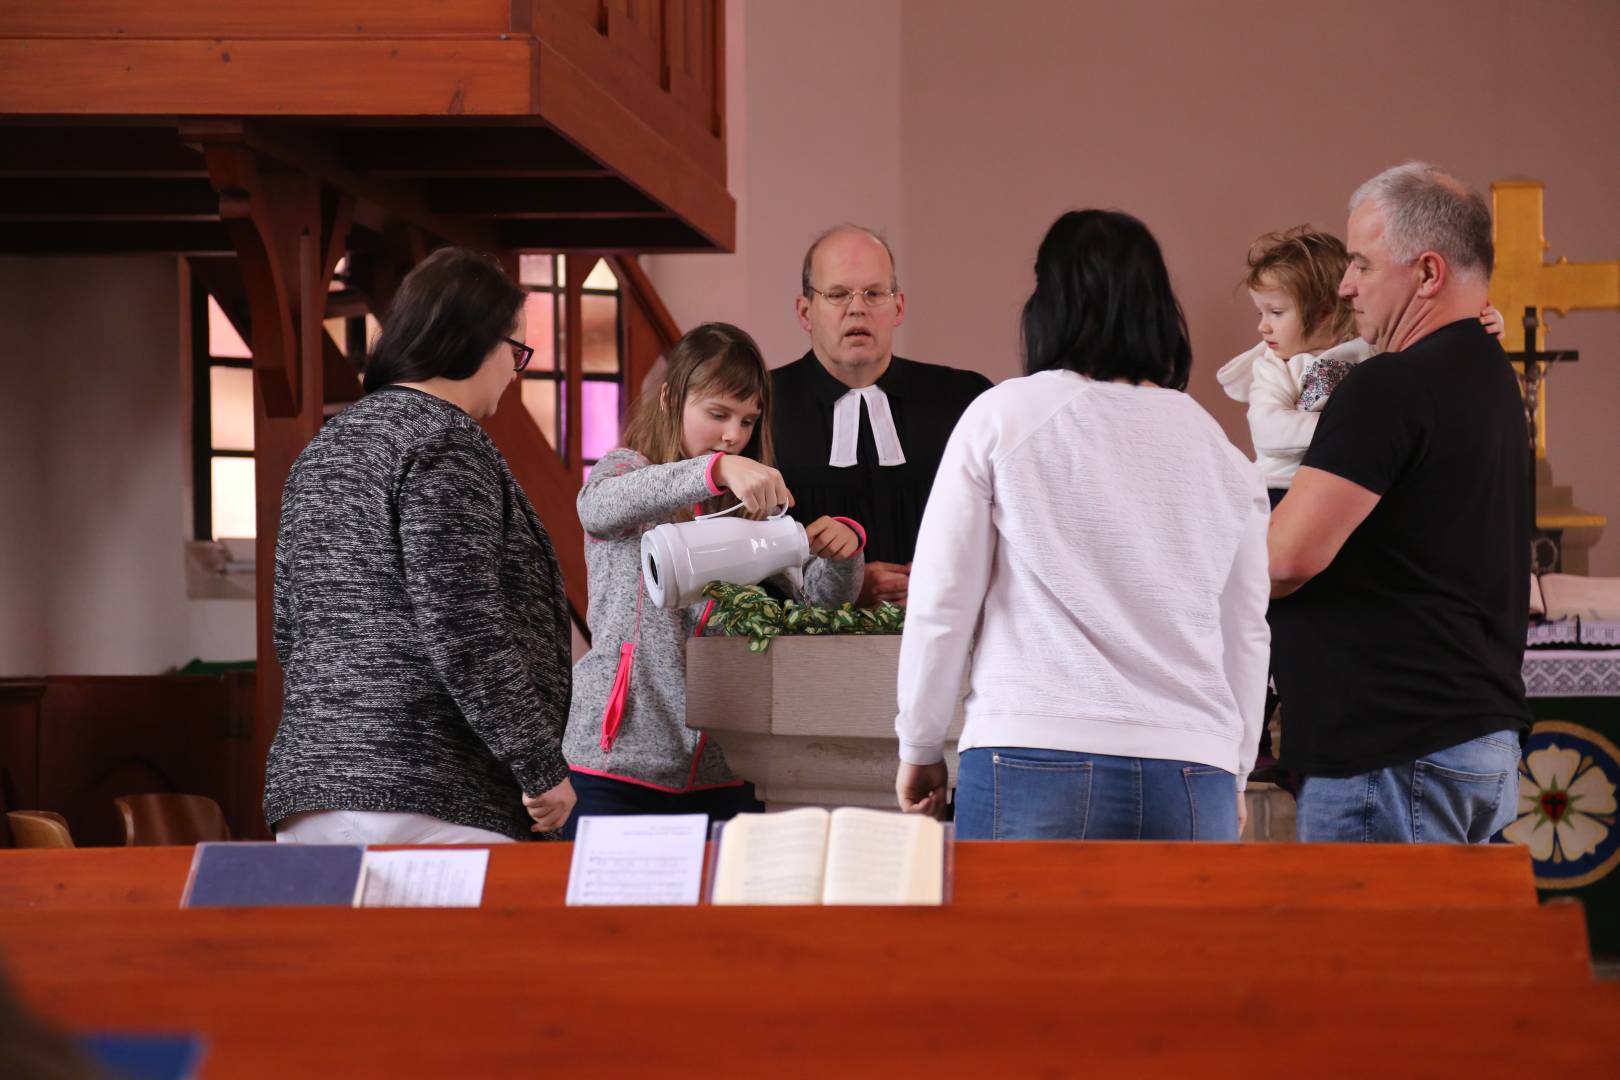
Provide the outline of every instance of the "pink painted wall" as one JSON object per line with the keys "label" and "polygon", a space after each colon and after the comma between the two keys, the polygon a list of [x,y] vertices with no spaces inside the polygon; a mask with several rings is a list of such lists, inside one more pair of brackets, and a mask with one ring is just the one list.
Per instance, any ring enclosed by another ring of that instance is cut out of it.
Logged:
{"label": "pink painted wall", "polygon": [[[1249,0],[1150,0],[1130,5],[1031,0],[988,5],[972,0],[733,4],[732,89],[733,189],[743,204],[738,255],[657,260],[656,278],[683,324],[723,311],[758,335],[775,363],[805,348],[789,309],[804,243],[824,224],[852,217],[886,228],[895,244],[909,307],[899,347],[905,354],[1007,377],[1017,374],[1016,316],[1030,286],[1033,252],[1047,225],[1066,208],[1112,205],[1144,218],[1161,239],[1193,331],[1196,362],[1191,390],[1240,446],[1250,447],[1240,407],[1219,393],[1213,375],[1220,363],[1255,340],[1252,308],[1236,286],[1248,242],[1259,232],[1309,221],[1343,234],[1346,200],[1357,183],[1384,167],[1414,157],[1435,162],[1481,188],[1502,177],[1532,176],[1548,183],[1546,231],[1554,253],[1576,261],[1620,258],[1620,63],[1620,5],[1610,0],[1365,0],[1351,7]],[[1550,386],[1550,460],[1584,507],[1609,514],[1614,524],[1593,554],[1592,573],[1620,576],[1620,424],[1620,313],[1591,313],[1553,322],[1549,344],[1582,350],[1581,364],[1557,371]]]}
{"label": "pink painted wall", "polygon": [[181,403],[189,388],[189,365],[181,358],[177,260],[163,256],[58,258],[7,256],[0,259],[0,326],[7,328],[0,355],[5,391],[0,393],[0,633],[0,676],[158,674],[196,658],[239,661],[255,654],[254,604],[248,600],[188,599],[184,555],[191,510],[186,504]]}

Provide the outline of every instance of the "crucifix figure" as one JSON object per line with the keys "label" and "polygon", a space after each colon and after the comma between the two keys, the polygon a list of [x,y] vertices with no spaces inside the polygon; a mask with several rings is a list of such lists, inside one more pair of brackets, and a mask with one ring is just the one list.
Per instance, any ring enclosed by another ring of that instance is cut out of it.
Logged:
{"label": "crucifix figure", "polygon": [[[1508,317],[1502,344],[1514,361],[1523,364],[1528,443],[1531,448],[1529,478],[1532,511],[1533,567],[1539,573],[1577,568],[1565,566],[1566,531],[1578,530],[1586,548],[1597,541],[1607,517],[1562,504],[1566,500],[1550,496],[1546,482],[1538,483],[1538,471],[1551,480],[1546,463],[1546,398],[1542,383],[1552,362],[1575,360],[1575,352],[1547,352],[1543,349],[1547,311],[1564,315],[1576,309],[1620,309],[1620,261],[1572,264],[1565,257],[1546,264],[1544,254],[1550,246],[1543,235],[1543,185],[1540,181],[1516,180],[1492,183],[1496,263],[1490,286],[1491,301]],[[1523,313],[1522,323],[1513,316]]]}

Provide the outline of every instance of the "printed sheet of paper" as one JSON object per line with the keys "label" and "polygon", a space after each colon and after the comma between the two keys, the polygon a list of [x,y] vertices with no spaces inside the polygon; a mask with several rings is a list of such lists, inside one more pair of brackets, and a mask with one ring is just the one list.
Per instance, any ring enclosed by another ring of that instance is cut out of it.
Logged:
{"label": "printed sheet of paper", "polygon": [[570,906],[611,905],[696,905],[699,899],[708,827],[706,814],[583,817],[579,820],[565,902]]}
{"label": "printed sheet of paper", "polygon": [[363,907],[480,907],[489,856],[487,848],[459,850],[422,850],[368,851],[365,860],[366,875],[362,903]]}

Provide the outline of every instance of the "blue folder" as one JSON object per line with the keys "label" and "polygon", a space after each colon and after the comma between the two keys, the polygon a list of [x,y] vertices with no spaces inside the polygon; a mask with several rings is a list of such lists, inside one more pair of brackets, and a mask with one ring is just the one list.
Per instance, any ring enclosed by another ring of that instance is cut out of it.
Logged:
{"label": "blue folder", "polygon": [[181,904],[182,908],[221,907],[356,906],[360,899],[364,876],[365,845],[320,845],[230,842],[199,843]]}
{"label": "blue folder", "polygon": [[190,1080],[197,1076],[203,1052],[202,1041],[190,1035],[154,1035],[99,1034],[79,1037],[79,1044],[87,1056],[112,1080]]}

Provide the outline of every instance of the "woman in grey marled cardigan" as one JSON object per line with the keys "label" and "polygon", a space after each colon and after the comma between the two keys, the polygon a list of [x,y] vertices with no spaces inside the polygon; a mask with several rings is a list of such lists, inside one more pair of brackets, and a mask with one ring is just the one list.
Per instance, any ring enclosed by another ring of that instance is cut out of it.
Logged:
{"label": "woman in grey marled cardigan", "polygon": [[492,260],[451,247],[431,255],[403,281],[366,371],[366,396],[328,423],[296,460],[285,486],[276,556],[274,641],[285,675],[283,716],[268,758],[263,813],[281,841],[382,843],[482,843],[519,839],[563,825],[574,800],[560,743],[570,692],[570,631],[561,576],[549,539],[502,456],[475,420],[490,415],[528,358],[522,292]]}
{"label": "woman in grey marled cardigan", "polygon": [[[641,603],[640,538],[644,531],[666,521],[690,518],[697,503],[710,512],[739,502],[753,515],[793,501],[772,461],[769,373],[752,338],[736,327],[714,322],[690,331],[670,352],[665,382],[658,396],[641,401],[626,432],[626,446],[599,460],[576,503],[585,530],[593,649],[577,663],[565,748],[579,802],[563,836],[570,836],[580,815],[643,813],[705,813],[719,820],[758,806],[751,785],[731,773],[719,746],[685,725],[685,641],[706,630],[707,605],[669,611]],[[861,527],[845,519],[822,517],[806,528],[813,557],[803,570],[803,589],[788,586],[799,598],[831,606],[856,599],[862,581]]]}

